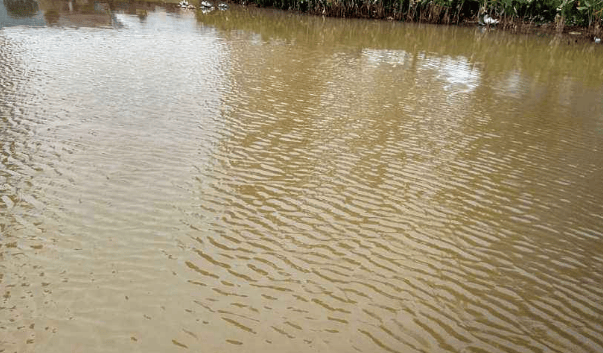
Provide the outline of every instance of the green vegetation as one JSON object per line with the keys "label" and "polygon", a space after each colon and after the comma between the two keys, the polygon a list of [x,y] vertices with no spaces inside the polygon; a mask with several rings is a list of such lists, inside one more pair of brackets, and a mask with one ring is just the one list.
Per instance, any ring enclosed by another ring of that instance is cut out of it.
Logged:
{"label": "green vegetation", "polygon": [[342,17],[385,18],[396,20],[448,24],[453,23],[476,22],[479,14],[485,13],[500,20],[499,26],[515,28],[519,25],[530,25],[539,26],[544,24],[557,30],[562,30],[566,26],[576,26],[589,28],[591,34],[599,34],[603,15],[603,0],[234,0],[241,3],[247,2],[254,3],[261,7],[272,7],[296,10],[313,14]]}

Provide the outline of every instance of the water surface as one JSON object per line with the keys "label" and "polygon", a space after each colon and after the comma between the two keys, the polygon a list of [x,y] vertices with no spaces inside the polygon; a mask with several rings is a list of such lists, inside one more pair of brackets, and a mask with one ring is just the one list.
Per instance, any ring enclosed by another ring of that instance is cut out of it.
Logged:
{"label": "water surface", "polygon": [[42,1],[18,14],[4,1],[0,17],[0,352],[27,352],[602,352],[603,340],[603,49],[593,45],[571,45],[552,37],[527,37],[477,29],[307,17],[288,13],[241,8],[203,13],[146,5]]}

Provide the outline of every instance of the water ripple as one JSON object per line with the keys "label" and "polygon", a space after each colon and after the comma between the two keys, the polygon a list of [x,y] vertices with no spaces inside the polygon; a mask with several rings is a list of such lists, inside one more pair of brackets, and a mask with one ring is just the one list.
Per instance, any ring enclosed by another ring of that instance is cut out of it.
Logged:
{"label": "water ripple", "polygon": [[[600,117],[601,77],[586,78],[563,63],[573,55],[533,39],[536,52],[523,56],[521,40],[494,35],[491,45],[473,30],[358,21],[333,21],[244,8],[206,14],[159,8],[111,11],[120,28],[16,27],[0,29],[0,310],[0,346],[19,351],[59,352],[85,347],[94,352],[206,350],[214,351],[435,352],[603,352],[600,318],[603,312],[602,202]],[[488,61],[493,50],[506,50],[498,62]],[[540,62],[549,76],[540,76],[531,61]],[[585,52],[584,67],[598,53]],[[546,51],[554,49],[559,61],[553,63]],[[594,106],[585,116],[584,102]],[[449,46],[450,30],[457,44]]]}

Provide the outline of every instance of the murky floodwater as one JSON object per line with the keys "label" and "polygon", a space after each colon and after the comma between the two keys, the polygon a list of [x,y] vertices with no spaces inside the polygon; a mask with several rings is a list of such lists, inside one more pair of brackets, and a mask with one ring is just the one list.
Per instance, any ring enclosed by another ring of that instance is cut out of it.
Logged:
{"label": "murky floodwater", "polygon": [[0,8],[0,309],[0,352],[603,352],[603,47],[573,45],[551,38],[524,37],[465,28],[406,25],[398,23],[326,19],[239,8],[205,14],[136,5],[124,6],[42,0],[29,6],[6,0]]}

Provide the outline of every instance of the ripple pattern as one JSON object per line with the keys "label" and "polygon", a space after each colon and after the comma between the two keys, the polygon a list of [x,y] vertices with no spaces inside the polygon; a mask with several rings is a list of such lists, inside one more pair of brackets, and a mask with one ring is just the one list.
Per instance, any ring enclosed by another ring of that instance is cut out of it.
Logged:
{"label": "ripple pattern", "polygon": [[[479,58],[491,49],[478,34],[462,28],[452,35],[473,40],[475,55],[445,47],[440,52],[420,49],[448,39],[445,29],[386,24],[390,34],[380,33],[382,25],[358,21],[330,21],[236,8],[224,13],[194,15],[157,8],[144,17],[115,12],[121,28],[3,28],[0,37],[0,347],[19,352],[171,352],[204,350],[226,352],[603,352],[603,255],[602,106],[601,76],[596,87],[547,59],[549,78],[533,75],[520,60],[490,65]],[[518,38],[497,38],[513,56],[524,46]],[[345,33],[359,33],[376,38],[372,44],[348,41]]]}

